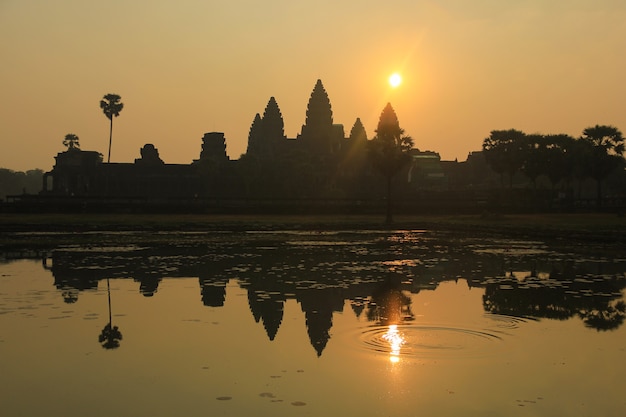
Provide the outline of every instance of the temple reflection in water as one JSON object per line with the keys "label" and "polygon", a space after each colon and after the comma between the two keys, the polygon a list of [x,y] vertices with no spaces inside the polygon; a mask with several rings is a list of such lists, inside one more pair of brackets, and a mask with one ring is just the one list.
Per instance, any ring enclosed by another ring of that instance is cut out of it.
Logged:
{"label": "temple reflection in water", "polygon": [[484,288],[483,307],[486,312],[528,318],[545,318],[562,320],[577,316],[589,327],[599,330],[610,330],[620,327],[626,315],[622,291],[626,288],[625,262],[589,257],[582,261],[577,254],[552,251],[541,243],[508,241],[479,241],[419,232],[370,233],[344,232],[330,234],[308,233],[249,233],[208,236],[201,242],[153,247],[138,246],[79,248],[62,248],[52,251],[43,261],[43,267],[52,271],[55,286],[67,304],[77,302],[82,291],[96,290],[100,280],[132,279],[138,283],[138,290],[146,297],[158,296],[159,284],[166,279],[198,277],[198,301],[209,308],[225,306],[227,284],[232,281],[247,291],[248,304],[255,321],[263,326],[269,340],[274,340],[282,324],[285,302],[296,299],[304,314],[309,340],[319,357],[330,340],[334,312],[342,312],[347,301],[356,316],[365,318],[374,324],[389,327],[390,342],[398,348],[402,345],[396,338],[399,325],[414,320],[409,294],[434,289],[444,281],[464,279],[469,287]]}

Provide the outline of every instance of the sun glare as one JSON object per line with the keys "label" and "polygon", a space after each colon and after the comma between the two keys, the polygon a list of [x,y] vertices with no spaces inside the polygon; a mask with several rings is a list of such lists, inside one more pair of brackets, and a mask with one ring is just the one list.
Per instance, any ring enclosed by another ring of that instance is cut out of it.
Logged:
{"label": "sun glare", "polygon": [[404,337],[402,335],[398,330],[398,326],[394,324],[395,325],[390,325],[388,331],[381,337],[389,343],[390,347],[390,360],[393,364],[399,362],[400,350],[405,341]]}
{"label": "sun glare", "polygon": [[394,88],[398,87],[402,82],[402,78],[399,73],[394,73],[389,77],[388,81],[391,87]]}

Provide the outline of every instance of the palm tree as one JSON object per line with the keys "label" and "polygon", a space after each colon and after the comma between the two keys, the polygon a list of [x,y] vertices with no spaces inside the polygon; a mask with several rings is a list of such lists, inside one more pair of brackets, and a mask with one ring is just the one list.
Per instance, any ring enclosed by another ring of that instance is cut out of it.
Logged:
{"label": "palm tree", "polygon": [[78,149],[80,148],[79,141],[79,137],[76,135],[71,133],[66,135],[63,141],[63,145],[67,147],[68,149],[69,150]]}
{"label": "palm tree", "polygon": [[124,105],[121,102],[121,96],[114,94],[106,94],[100,102],[100,107],[103,111],[105,115],[110,121],[110,134],[108,155],[107,162],[108,163],[110,162],[111,146],[112,141],[112,137],[113,117],[118,117]]}
{"label": "palm tree", "polygon": [[374,166],[386,179],[387,203],[386,224],[392,223],[392,215],[391,194],[392,178],[402,169],[411,162],[411,157],[409,152],[413,147],[413,142],[412,138],[408,136],[404,136],[404,130],[400,128],[398,119],[390,103],[388,103],[381,114],[376,132],[376,136],[369,142],[369,156]]}
{"label": "palm tree", "polygon": [[105,326],[100,334],[98,339],[103,348],[108,350],[118,348],[122,339],[122,335],[118,327],[112,325],[111,300],[109,278],[107,278],[108,307],[109,317],[109,322]]}
{"label": "palm tree", "polygon": [[591,165],[589,166],[590,172],[590,176],[596,181],[597,189],[597,206],[600,207],[602,202],[602,182],[616,169],[623,163],[626,146],[622,132],[615,127],[607,125],[598,125],[584,129],[581,140],[589,144],[590,150]]}
{"label": "palm tree", "polygon": [[537,185],[537,178],[541,175],[546,173],[547,159],[548,149],[546,136],[539,134],[525,135],[525,140],[521,147],[521,151],[523,155],[522,160],[522,165],[520,169],[530,180],[533,187],[533,191],[536,191]]}
{"label": "palm tree", "polygon": [[509,180],[509,188],[512,188],[514,174],[523,166],[524,153],[522,150],[525,142],[526,134],[520,131],[513,129],[507,130],[495,130],[491,132],[489,137],[484,140],[482,146],[487,163],[493,170],[501,176],[502,182],[504,174],[508,174]]}
{"label": "palm tree", "polygon": [[556,186],[561,180],[565,180],[567,187],[573,175],[573,148],[575,139],[567,134],[551,134],[545,136],[547,148],[546,153],[546,162],[545,173],[549,179],[552,185],[553,191]]}

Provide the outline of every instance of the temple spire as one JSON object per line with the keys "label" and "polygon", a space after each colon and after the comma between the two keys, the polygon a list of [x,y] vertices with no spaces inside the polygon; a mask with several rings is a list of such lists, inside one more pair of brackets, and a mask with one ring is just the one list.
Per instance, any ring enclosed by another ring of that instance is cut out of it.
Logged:
{"label": "temple spire", "polygon": [[387,103],[380,116],[376,132],[378,137],[384,139],[388,136],[394,137],[402,135],[403,131],[400,127],[398,119],[396,114],[390,103]]}
{"label": "temple spire", "polygon": [[332,109],[328,95],[321,81],[318,79],[309,99],[306,114],[306,121],[302,128],[301,139],[307,142],[309,148],[313,151],[319,153],[331,153],[334,149],[332,129],[333,123]]}
{"label": "temple spire", "polygon": [[247,154],[259,154],[260,150],[262,138],[262,119],[259,113],[257,113],[251,125],[248,138]]}
{"label": "temple spire", "polygon": [[268,102],[263,115],[263,133],[267,140],[271,142],[275,142],[279,140],[285,139],[284,128],[284,123],[282,115],[278,105],[274,97],[271,97]]}
{"label": "temple spire", "polygon": [[367,135],[364,127],[360,119],[361,118],[357,118],[351,130],[349,138],[351,142],[360,142],[367,141]]}
{"label": "temple spire", "polygon": [[251,126],[248,138],[248,144],[247,153],[254,155],[271,155],[275,154],[282,141],[286,139],[284,132],[284,121],[279,107],[274,97],[270,97],[262,117],[257,113]]}

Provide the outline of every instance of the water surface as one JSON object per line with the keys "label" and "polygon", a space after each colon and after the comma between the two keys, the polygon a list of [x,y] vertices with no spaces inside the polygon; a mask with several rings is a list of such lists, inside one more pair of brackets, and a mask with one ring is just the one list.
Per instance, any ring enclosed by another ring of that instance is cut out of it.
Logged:
{"label": "water surface", "polygon": [[192,243],[154,247],[131,244],[82,247],[65,246],[43,253],[6,254],[0,265],[0,402],[5,416],[204,416],[257,416],[332,415],[393,416],[435,415],[466,416],[623,416],[626,410],[624,298],[626,259],[597,247],[555,245],[540,241],[486,238],[418,230],[385,232],[263,232],[206,234]]}

